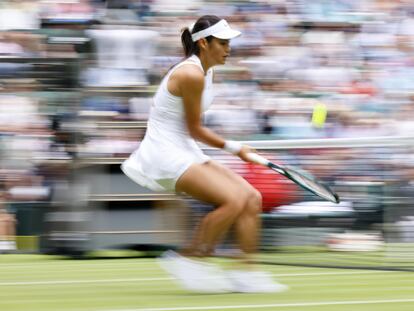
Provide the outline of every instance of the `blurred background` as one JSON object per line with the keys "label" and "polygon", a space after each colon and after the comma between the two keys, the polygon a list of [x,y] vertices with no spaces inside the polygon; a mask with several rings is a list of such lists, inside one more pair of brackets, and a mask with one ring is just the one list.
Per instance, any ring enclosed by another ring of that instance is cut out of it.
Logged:
{"label": "blurred background", "polygon": [[[414,155],[414,1],[342,0],[182,1],[152,0],[61,0],[14,1],[2,0],[0,8],[0,252],[38,252],[53,254],[81,255],[90,250],[125,247],[146,250],[184,244],[195,221],[210,208],[200,203],[166,194],[149,192],[123,177],[118,165],[137,147],[144,134],[152,97],[167,70],[183,58],[179,31],[203,14],[214,14],[226,19],[244,35],[231,41],[232,52],[227,64],[216,68],[216,97],[211,109],[205,114],[204,123],[228,139],[249,141],[271,159],[306,169],[338,191],[343,203],[338,206],[326,205],[273,173],[239,161],[216,150],[205,151],[241,174],[259,189],[264,197],[262,250],[280,250],[284,247],[322,247],[335,251],[353,250],[372,251],[386,250],[387,258],[409,259],[404,264],[413,267],[414,257]],[[232,248],[229,240],[224,248]],[[355,259],[346,263],[356,265]]]}

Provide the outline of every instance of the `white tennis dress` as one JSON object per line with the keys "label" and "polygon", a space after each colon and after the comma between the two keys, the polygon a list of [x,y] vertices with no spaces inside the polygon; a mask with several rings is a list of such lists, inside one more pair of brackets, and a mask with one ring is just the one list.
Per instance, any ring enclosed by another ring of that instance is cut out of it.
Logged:
{"label": "white tennis dress", "polygon": [[[145,136],[137,150],[131,154],[129,158],[122,163],[121,168],[126,175],[140,185],[155,191],[163,191],[174,192],[177,179],[182,175],[191,164],[196,163],[203,163],[211,159],[204,154],[196,142],[190,135],[186,125],[182,98],[173,95],[168,91],[167,86],[169,78],[176,69],[186,64],[191,64],[199,67],[204,71],[199,58],[195,54],[175,66],[169,71],[162,81],[155,95],[153,105],[151,109]],[[213,99],[212,80],[213,72],[210,67],[205,76],[205,81],[204,90],[202,96],[202,110],[206,111],[211,104]]]}

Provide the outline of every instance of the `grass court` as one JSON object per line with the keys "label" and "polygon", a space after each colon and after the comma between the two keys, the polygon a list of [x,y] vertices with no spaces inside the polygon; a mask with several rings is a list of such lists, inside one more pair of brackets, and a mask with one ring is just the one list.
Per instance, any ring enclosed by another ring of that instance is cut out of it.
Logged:
{"label": "grass court", "polygon": [[[290,287],[289,291],[277,294],[200,294],[190,293],[179,288],[164,271],[160,269],[153,258],[94,259],[76,260],[56,256],[34,255],[11,255],[1,254],[0,259],[0,311],[133,311],[226,310],[329,311],[410,311],[414,310],[414,272],[392,271],[315,268],[292,266],[262,265],[263,269],[271,272],[276,279]],[[229,261],[221,259],[217,262],[225,267],[230,265]]]}

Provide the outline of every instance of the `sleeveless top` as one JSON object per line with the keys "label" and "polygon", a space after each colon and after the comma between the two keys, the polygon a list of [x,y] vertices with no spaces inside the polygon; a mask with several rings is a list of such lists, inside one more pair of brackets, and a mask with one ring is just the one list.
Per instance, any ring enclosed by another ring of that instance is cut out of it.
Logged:
{"label": "sleeveless top", "polygon": [[[168,82],[171,75],[178,68],[184,65],[191,64],[199,67],[204,72],[200,59],[195,54],[175,66],[169,71],[162,81],[154,97],[154,101],[150,112],[146,134],[138,149],[120,166],[126,175],[139,184],[152,190],[157,191],[175,191],[175,183],[190,165],[194,163],[203,163],[211,159],[204,154],[194,139],[190,136],[185,119],[185,112],[182,98],[171,94],[168,90]],[[213,70],[210,68],[205,74],[205,82],[202,97],[202,111],[207,110],[213,101],[213,91],[212,86]]]}

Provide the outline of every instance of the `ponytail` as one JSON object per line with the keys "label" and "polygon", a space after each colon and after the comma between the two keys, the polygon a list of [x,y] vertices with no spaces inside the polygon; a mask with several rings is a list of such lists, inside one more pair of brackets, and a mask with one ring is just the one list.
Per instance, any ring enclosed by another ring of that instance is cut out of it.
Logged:
{"label": "ponytail", "polygon": [[[209,27],[215,24],[220,21],[219,17],[212,15],[204,15],[198,19],[192,28],[192,30],[189,29],[189,27],[185,27],[182,31],[181,38],[182,45],[184,50],[185,57],[187,58],[194,54],[199,56],[200,52],[199,46],[198,46],[197,42],[193,42],[191,34],[200,31]],[[205,38],[210,43],[213,38],[211,35]]]}
{"label": "ponytail", "polygon": [[185,27],[181,35],[181,40],[184,51],[185,57],[189,57],[194,54],[199,55],[199,48],[196,42],[193,42],[191,35],[191,33],[188,27]]}

